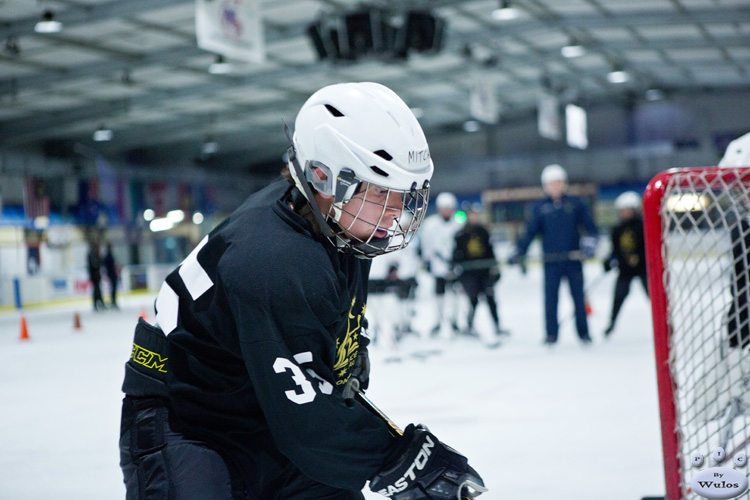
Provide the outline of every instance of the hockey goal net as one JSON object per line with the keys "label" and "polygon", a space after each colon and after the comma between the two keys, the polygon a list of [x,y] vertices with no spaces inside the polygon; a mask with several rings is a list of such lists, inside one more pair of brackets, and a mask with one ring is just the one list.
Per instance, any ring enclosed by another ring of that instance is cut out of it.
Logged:
{"label": "hockey goal net", "polygon": [[[750,168],[728,168],[707,167],[672,170],[659,174],[650,182],[644,197],[644,216],[647,258],[652,309],[667,500],[703,498],[690,491],[690,480],[697,470],[691,467],[691,457],[699,452],[707,459],[703,467],[716,465],[711,458],[712,451],[719,447],[725,448],[729,467],[734,456],[741,452],[750,455],[750,356],[750,328],[748,324],[748,277],[750,245]],[[750,491],[738,498],[750,499]]]}

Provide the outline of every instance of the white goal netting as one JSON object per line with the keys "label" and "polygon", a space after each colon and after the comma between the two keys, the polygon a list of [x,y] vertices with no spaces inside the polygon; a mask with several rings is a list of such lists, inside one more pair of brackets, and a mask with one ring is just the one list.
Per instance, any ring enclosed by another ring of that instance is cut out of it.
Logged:
{"label": "white goal netting", "polygon": [[[665,433],[671,426],[676,434],[677,448],[670,457],[665,437],[665,461],[675,460],[682,498],[703,498],[689,491],[690,478],[699,470],[691,468],[691,456],[698,451],[708,459],[703,467],[718,465],[709,458],[714,448],[723,447],[728,459],[722,466],[732,467],[732,457],[738,453],[750,454],[750,330],[748,323],[750,251],[750,168],[724,169],[706,168],[676,170],[663,178],[660,210],[661,236],[658,244],[663,270],[661,283],[655,283],[652,275],[652,294],[663,294],[666,300],[666,318],[654,317],[655,335],[667,335],[668,355],[660,361],[657,347],[657,364],[668,361],[673,391],[674,422],[665,422],[664,400],[660,402]],[[655,241],[649,241],[649,268],[654,266]],[[746,492],[738,498],[750,499],[750,492]],[[666,397],[660,386],[660,399]],[[669,464],[665,464],[669,476]]]}

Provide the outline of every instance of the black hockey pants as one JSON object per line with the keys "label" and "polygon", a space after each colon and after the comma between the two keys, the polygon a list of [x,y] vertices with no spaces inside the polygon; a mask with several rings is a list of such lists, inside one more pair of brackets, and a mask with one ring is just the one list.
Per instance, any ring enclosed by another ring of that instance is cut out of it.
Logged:
{"label": "black hockey pants", "polygon": [[167,407],[157,398],[136,398],[126,397],[123,402],[120,444],[120,462],[127,490],[126,500],[244,500],[250,498],[230,475],[229,468],[221,456],[200,442],[189,440],[169,428]]}
{"label": "black hockey pants", "polygon": [[616,283],[612,309],[610,317],[610,325],[614,325],[618,316],[620,310],[627,296],[628,296],[631,282],[634,278],[639,278],[647,295],[648,295],[648,285],[646,272],[645,271],[636,274],[630,273],[625,273],[621,272],[618,276]]}
{"label": "black hockey pants", "polygon": [[357,491],[346,491],[314,482],[297,470],[292,471],[275,494],[261,498],[253,494],[243,484],[241,472],[216,451],[199,441],[191,440],[169,428],[168,411],[163,401],[156,398],[136,398],[126,397],[123,403],[121,435],[120,442],[121,465],[127,490],[126,500],[358,500],[364,500],[362,493]]}

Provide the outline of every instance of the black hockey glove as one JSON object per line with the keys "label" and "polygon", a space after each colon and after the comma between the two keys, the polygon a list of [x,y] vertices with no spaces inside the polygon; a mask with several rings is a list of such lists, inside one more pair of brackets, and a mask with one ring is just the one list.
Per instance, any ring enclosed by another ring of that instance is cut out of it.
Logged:
{"label": "black hockey glove", "polygon": [[403,444],[399,454],[370,480],[370,489],[394,500],[471,500],[483,492],[487,491],[480,476],[468,463],[466,457],[440,442],[425,426],[409,424],[401,438]]}
{"label": "black hockey glove", "polygon": [[357,358],[350,374],[350,377],[344,385],[342,392],[344,399],[353,399],[358,391],[363,391],[367,389],[369,385],[369,380],[370,364],[368,351],[366,347],[360,346]]}
{"label": "black hockey glove", "polygon": [[501,276],[501,272],[499,268],[500,267],[491,267],[489,270],[489,277],[490,283],[494,285],[496,283],[500,280]]}
{"label": "black hockey glove", "polygon": [[614,258],[609,258],[611,259],[607,259],[603,262],[604,272],[608,272],[614,268],[617,264],[617,260]]}

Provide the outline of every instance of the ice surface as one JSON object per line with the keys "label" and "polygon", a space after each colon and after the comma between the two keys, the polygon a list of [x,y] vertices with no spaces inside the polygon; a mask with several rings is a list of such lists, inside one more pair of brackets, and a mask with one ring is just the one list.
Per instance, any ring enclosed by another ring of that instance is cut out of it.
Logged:
{"label": "ice surface", "polygon": [[[420,335],[408,336],[398,345],[381,336],[371,348],[372,380],[368,396],[397,423],[422,422],[444,441],[468,456],[491,489],[482,500],[635,500],[664,492],[659,423],[649,303],[639,284],[634,282],[611,339],[604,340],[601,333],[607,324],[616,274],[611,273],[588,293],[593,312],[588,321],[595,344],[584,348],[576,339],[572,318],[572,304],[565,282],[561,288],[560,342],[552,348],[544,347],[541,268],[532,266],[525,277],[515,268],[505,269],[497,288],[502,322],[513,333],[499,349],[487,349],[477,339],[429,339],[432,310],[430,280],[421,275],[414,326]],[[107,500],[124,498],[117,446],[123,365],[130,354],[133,327],[142,308],[151,306],[153,296],[123,297],[120,311],[91,312],[88,301],[24,312],[31,341],[19,342],[20,314],[14,311],[0,314],[0,500]],[[490,339],[491,321],[485,305],[480,302],[476,325],[485,339]],[[602,266],[592,263],[586,269],[587,284],[596,282]],[[371,297],[367,312],[379,315],[378,298]],[[73,330],[73,313],[79,312],[83,329]],[[367,499],[384,498],[367,491]]]}

